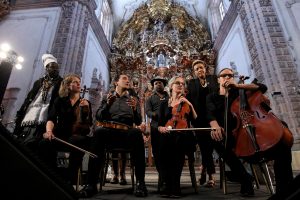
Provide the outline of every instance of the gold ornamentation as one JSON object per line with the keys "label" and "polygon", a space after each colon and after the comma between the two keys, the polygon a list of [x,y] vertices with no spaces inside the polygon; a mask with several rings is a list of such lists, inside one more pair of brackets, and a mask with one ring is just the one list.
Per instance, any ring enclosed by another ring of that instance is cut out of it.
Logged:
{"label": "gold ornamentation", "polygon": [[143,103],[144,94],[147,90],[148,82],[154,77],[158,75],[168,79],[176,75],[181,75],[185,77],[190,77],[193,73],[191,66],[192,60],[201,59],[207,62],[210,71],[213,72],[216,53],[211,49],[212,45],[210,35],[203,24],[198,20],[191,17],[182,6],[173,3],[169,0],[151,0],[148,4],[144,4],[134,12],[132,17],[126,22],[122,26],[113,40],[113,52],[110,57],[111,71],[112,77],[116,73],[121,71],[139,80],[139,95]]}

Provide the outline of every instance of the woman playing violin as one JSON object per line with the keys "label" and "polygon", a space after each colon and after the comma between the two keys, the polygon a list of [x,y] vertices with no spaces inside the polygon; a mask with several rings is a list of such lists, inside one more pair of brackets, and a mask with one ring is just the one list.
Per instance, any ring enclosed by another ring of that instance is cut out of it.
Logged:
{"label": "woman playing violin", "polygon": [[[211,127],[215,129],[215,130],[211,132],[211,136],[215,141],[215,148],[219,154],[225,152],[220,156],[223,156],[225,161],[236,175],[236,176],[241,178],[241,194],[246,196],[254,194],[250,176],[246,171],[236,155],[233,151],[240,145],[245,148],[245,144],[238,144],[236,139],[233,135],[233,132],[238,124],[237,121],[237,117],[231,112],[233,103],[237,100],[237,96],[242,102],[239,90],[243,89],[245,91],[253,92],[261,91],[262,94],[266,92],[267,88],[264,84],[257,83],[257,79],[249,84],[237,84],[234,79],[234,74],[233,69],[225,68],[220,71],[218,75],[219,89],[219,93],[213,93],[207,96],[207,103],[208,117]],[[269,159],[274,159],[274,169],[276,185],[276,193],[285,191],[288,184],[293,178],[291,166],[291,149],[281,141],[273,147],[262,154],[257,154]],[[266,103],[261,103],[260,107],[266,107]],[[225,99],[229,100],[226,107],[225,107]],[[226,115],[225,111],[227,106],[228,111],[226,117],[223,117]],[[250,96],[245,96],[248,101]],[[224,127],[227,127],[226,130],[224,133]],[[227,124],[225,124],[225,119],[227,119]],[[270,109],[265,112],[268,113]],[[225,144],[226,148],[224,149]]]}
{"label": "woman playing violin", "polygon": [[160,155],[159,156],[161,167],[161,174],[162,178],[165,182],[161,189],[161,196],[168,197],[181,197],[180,184],[180,179],[186,153],[187,154],[195,151],[195,142],[196,140],[192,132],[176,131],[169,131],[170,128],[175,129],[188,128],[192,118],[196,119],[197,115],[192,105],[185,97],[185,82],[184,78],[176,76],[169,81],[170,95],[169,100],[161,103],[158,118],[158,130],[161,134],[159,148]]}
{"label": "woman playing violin", "polygon": [[75,74],[71,74],[64,77],[59,90],[59,97],[54,102],[53,108],[49,111],[48,120],[46,124],[46,133],[43,134],[44,140],[41,141],[40,146],[40,150],[41,158],[47,162],[52,167],[56,168],[56,157],[57,151],[65,151],[70,152],[67,180],[73,182],[76,178],[77,171],[82,162],[82,160],[84,153],[79,151],[64,144],[60,143],[52,139],[55,137],[65,140],[72,144],[81,148],[86,148],[88,144],[88,139],[87,134],[89,134],[92,123],[92,114],[90,102],[80,96],[81,88],[81,80],[79,76]]}

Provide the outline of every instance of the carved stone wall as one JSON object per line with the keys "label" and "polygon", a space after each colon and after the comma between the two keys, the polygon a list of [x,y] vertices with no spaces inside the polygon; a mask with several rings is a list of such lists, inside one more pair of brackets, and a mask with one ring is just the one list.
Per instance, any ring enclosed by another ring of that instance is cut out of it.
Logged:
{"label": "carved stone wall", "polygon": [[87,16],[88,11],[86,6],[76,1],[65,1],[62,5],[62,10],[61,19],[53,46],[53,51],[52,52],[57,58],[62,67],[61,72],[62,70],[63,74],[71,72],[81,75],[81,71],[85,42],[87,31],[88,24],[87,21],[88,17]]}
{"label": "carved stone wall", "polygon": [[271,1],[269,0],[262,0],[258,1],[234,1],[242,21],[255,73],[258,79],[267,85],[272,96],[271,101],[273,110],[274,110],[278,117],[286,121],[293,132],[297,143],[299,142],[300,135],[300,96],[295,91],[293,87],[299,84],[299,77],[297,77],[296,66],[292,58],[291,53],[288,48],[288,44],[285,38],[277,16]]}
{"label": "carved stone wall", "polygon": [[274,8],[270,0],[250,1],[234,0],[231,5],[221,25],[220,30],[214,44],[214,48],[217,52],[221,47],[236,17],[240,17],[241,19],[246,38],[247,43],[249,50],[255,75],[259,81],[265,83],[268,87],[268,93],[270,97],[272,109],[279,118],[287,122],[295,137],[295,142],[294,149],[300,149],[300,95],[295,91],[294,87],[299,85],[299,78],[297,75],[296,65],[288,48],[288,42],[284,36],[283,31]]}

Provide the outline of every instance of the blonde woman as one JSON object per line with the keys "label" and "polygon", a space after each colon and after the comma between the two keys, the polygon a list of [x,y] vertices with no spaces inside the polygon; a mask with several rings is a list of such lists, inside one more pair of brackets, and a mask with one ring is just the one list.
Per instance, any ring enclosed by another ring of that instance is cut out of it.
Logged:
{"label": "blonde woman", "polygon": [[[165,182],[161,189],[161,196],[166,197],[177,198],[181,196],[180,183],[180,179],[185,158],[186,154],[191,154],[191,152],[195,151],[195,146],[196,140],[192,132],[184,131],[169,131],[170,127],[175,128],[184,128],[189,127],[191,119],[196,119],[197,115],[192,104],[185,98],[185,81],[183,77],[176,76],[171,79],[168,84],[170,91],[170,97],[168,101],[162,102],[160,107],[158,121],[158,130],[161,134],[159,148],[159,156],[161,168],[161,174],[162,178]],[[175,127],[180,124],[181,122],[181,127]],[[181,107],[181,110],[176,108]],[[179,117],[175,115],[182,115]],[[173,127],[171,126],[176,125]]]}
{"label": "blonde woman", "polygon": [[81,80],[79,76],[75,74],[68,74],[62,81],[59,91],[59,97],[55,101],[53,106],[48,115],[48,119],[46,125],[46,131],[43,135],[44,139],[41,143],[41,157],[52,167],[56,168],[56,155],[57,151],[62,151],[62,150],[70,152],[69,163],[69,171],[67,176],[67,180],[73,182],[76,176],[78,168],[81,164],[83,155],[84,153],[53,140],[53,137],[57,137],[77,146],[84,148],[87,146],[88,138],[86,135],[90,132],[90,127],[92,124],[92,114],[90,102],[80,96],[81,86]]}

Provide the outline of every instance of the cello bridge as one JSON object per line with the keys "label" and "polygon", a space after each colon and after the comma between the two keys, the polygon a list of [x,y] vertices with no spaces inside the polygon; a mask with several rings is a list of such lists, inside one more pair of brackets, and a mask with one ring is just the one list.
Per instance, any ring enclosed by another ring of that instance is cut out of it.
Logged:
{"label": "cello bridge", "polygon": [[248,126],[249,126],[249,124],[251,120],[254,116],[253,114],[249,112],[244,110],[245,111],[241,111],[240,116],[242,121],[243,127],[244,128]]}

